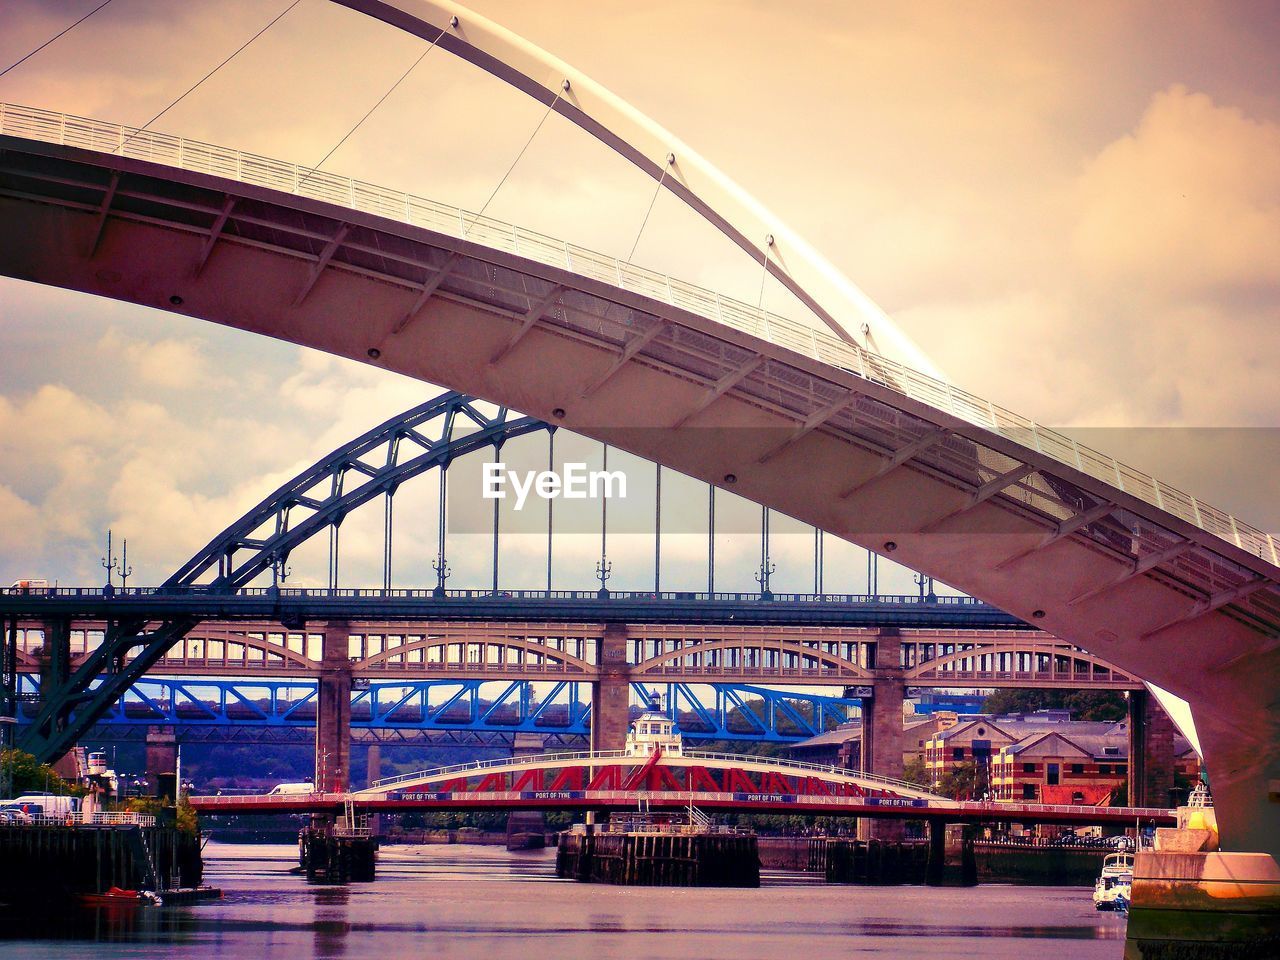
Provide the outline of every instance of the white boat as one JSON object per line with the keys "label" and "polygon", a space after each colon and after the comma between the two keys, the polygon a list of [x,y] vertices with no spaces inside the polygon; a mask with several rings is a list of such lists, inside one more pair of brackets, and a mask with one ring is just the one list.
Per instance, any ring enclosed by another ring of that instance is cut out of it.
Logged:
{"label": "white boat", "polygon": [[1107,855],[1104,860],[1102,871],[1095,885],[1093,900],[1096,910],[1127,910],[1131,897],[1134,858],[1131,852],[1115,852]]}

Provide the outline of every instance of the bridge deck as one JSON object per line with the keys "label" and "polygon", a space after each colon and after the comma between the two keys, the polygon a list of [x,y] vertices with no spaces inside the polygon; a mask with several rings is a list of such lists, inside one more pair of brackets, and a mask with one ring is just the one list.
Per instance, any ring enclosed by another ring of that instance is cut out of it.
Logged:
{"label": "bridge deck", "polygon": [[903,800],[892,798],[858,798],[700,791],[675,793],[624,790],[439,792],[410,797],[370,797],[359,794],[333,793],[296,796],[193,796],[189,798],[196,811],[210,815],[340,813],[349,801],[358,809],[371,812],[422,810],[572,810],[620,811],[635,810],[642,803],[653,809],[681,809],[689,805],[729,813],[757,813],[907,819],[941,818],[950,822],[1025,822],[1086,825],[1109,824],[1171,826],[1176,824],[1176,812],[1163,808],[1109,807],[939,800]]}

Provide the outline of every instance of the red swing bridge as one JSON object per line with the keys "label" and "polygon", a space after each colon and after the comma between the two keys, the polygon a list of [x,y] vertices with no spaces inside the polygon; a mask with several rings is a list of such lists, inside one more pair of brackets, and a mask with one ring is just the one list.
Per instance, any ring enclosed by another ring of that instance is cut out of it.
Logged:
{"label": "red swing bridge", "polygon": [[1175,812],[1164,808],[1034,804],[954,800],[930,793],[915,784],[833,767],[775,758],[705,752],[654,752],[646,755],[624,750],[545,754],[440,767],[381,780],[360,791],[226,796],[190,796],[196,811],[208,814],[312,813],[334,815],[352,809],[371,812],[406,810],[556,810],[609,811],[679,809],[693,805],[706,811],[935,820],[974,823],[1000,821],[1032,823],[1174,825]]}

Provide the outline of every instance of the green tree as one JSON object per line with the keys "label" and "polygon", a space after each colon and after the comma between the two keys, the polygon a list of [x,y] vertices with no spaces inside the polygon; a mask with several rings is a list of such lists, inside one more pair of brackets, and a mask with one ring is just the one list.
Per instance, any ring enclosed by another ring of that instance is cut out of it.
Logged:
{"label": "green tree", "polygon": [[983,701],[983,712],[990,714],[1029,713],[1043,709],[1067,709],[1074,720],[1113,721],[1123,719],[1127,714],[1127,704],[1122,694],[1115,691],[1081,690],[1075,691],[1019,689],[1002,689],[995,691]]}
{"label": "green tree", "polygon": [[963,762],[944,772],[938,783],[937,790],[941,794],[952,799],[962,800],[975,799],[985,790],[981,771],[974,762]]}
{"label": "green tree", "polygon": [[11,784],[10,795],[14,797],[27,793],[45,792],[60,795],[83,795],[84,789],[67,782],[54,771],[50,765],[38,763],[33,755],[14,748],[0,750],[0,781]]}
{"label": "green tree", "polygon": [[178,831],[194,836],[198,835],[199,830],[197,814],[187,795],[183,794],[177,804],[176,817],[176,823]]}
{"label": "green tree", "polygon": [[902,780],[927,788],[932,788],[932,781],[922,756],[915,756],[905,763]]}

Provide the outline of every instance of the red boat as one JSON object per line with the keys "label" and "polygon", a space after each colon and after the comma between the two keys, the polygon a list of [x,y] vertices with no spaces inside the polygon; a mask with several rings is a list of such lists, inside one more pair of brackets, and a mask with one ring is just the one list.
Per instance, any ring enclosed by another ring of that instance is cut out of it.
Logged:
{"label": "red boat", "polygon": [[80,899],[85,906],[110,906],[156,904],[160,904],[160,898],[154,894],[147,891],[128,890],[113,886],[104,892],[93,894],[81,894]]}

